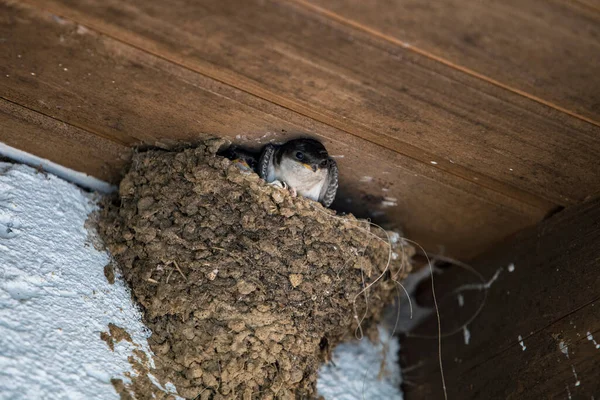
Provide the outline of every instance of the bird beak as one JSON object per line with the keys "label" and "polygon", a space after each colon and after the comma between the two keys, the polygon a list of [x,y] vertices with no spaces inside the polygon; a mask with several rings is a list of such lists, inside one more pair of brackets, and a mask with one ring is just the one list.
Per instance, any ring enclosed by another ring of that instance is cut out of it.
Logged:
{"label": "bird beak", "polygon": [[244,167],[250,169],[250,167],[246,160],[242,159],[237,159],[233,160],[234,165],[235,164],[239,164]]}
{"label": "bird beak", "polygon": [[318,165],[314,165],[304,164],[305,163],[301,164],[306,168],[314,172],[316,172],[318,167],[316,166]]}

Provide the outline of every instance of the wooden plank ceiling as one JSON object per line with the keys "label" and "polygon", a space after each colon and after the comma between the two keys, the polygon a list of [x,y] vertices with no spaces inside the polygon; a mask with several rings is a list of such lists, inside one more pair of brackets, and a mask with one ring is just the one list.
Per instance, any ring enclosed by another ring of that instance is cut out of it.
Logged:
{"label": "wooden plank ceiling", "polygon": [[576,204],[600,192],[600,78],[600,13],[590,6],[543,0],[472,2],[453,0],[426,4],[415,0],[383,1],[334,0],[159,1],[79,0],[0,0],[0,141],[115,183],[134,143],[154,144],[217,135],[253,147],[303,134],[319,137],[340,163],[341,191],[336,206],[399,228],[431,250],[466,259],[519,230],[534,224],[556,208]]}
{"label": "wooden plank ceiling", "polygon": [[[598,268],[600,251],[600,197],[566,210],[535,227],[521,232],[513,238],[474,260],[474,266],[492,285],[485,298],[482,290],[459,290],[481,282],[471,272],[457,268],[449,269],[436,283],[436,295],[439,303],[442,334],[459,331],[452,335],[442,335],[442,356],[449,399],[463,400],[492,399],[591,399],[600,392],[600,350],[595,346],[600,338],[599,300],[600,272]],[[402,364],[409,372],[402,377],[412,383],[404,388],[407,399],[444,399],[439,365],[437,336],[438,322],[434,314],[404,340],[402,350]],[[433,307],[429,280],[422,283],[428,292],[421,295],[422,306]],[[485,307],[478,317],[469,322],[484,301]],[[457,292],[461,297],[461,302],[457,302]]]}

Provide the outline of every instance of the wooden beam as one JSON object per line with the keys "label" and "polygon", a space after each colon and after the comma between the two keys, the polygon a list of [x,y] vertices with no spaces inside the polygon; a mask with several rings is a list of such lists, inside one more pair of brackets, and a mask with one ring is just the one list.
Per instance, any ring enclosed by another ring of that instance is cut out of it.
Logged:
{"label": "wooden beam", "polygon": [[[0,36],[6,39],[0,58],[0,94],[11,104],[17,104],[33,113],[31,117],[60,121],[83,138],[93,135],[104,143],[127,145],[138,142],[152,144],[175,140],[195,141],[211,135],[223,136],[239,143],[255,147],[272,140],[284,140],[300,134],[308,134],[323,140],[340,165],[341,190],[336,207],[355,212],[391,227],[401,227],[408,236],[437,251],[440,247],[456,257],[468,258],[518,229],[536,223],[550,208],[534,207],[497,191],[488,189],[386,148],[309,118],[110,38],[56,16],[19,3],[0,2]],[[94,173],[85,154],[94,153],[98,146],[73,136],[70,141],[40,140],[39,132],[21,126],[0,130],[0,141],[74,168]],[[115,181],[122,164],[100,150],[96,156],[104,159],[111,172],[100,176]],[[6,114],[7,121],[22,120],[21,116]]]}
{"label": "wooden beam", "polygon": [[121,173],[130,157],[131,152],[130,148],[98,136],[8,101],[0,99],[0,141],[8,145],[60,164],[67,167],[110,182],[117,182],[120,178]]}
{"label": "wooden beam", "polygon": [[[525,231],[476,261],[473,266],[484,275],[489,287],[484,308],[475,320],[460,329],[481,304],[484,292],[471,286],[479,283],[472,275],[453,267],[437,277],[436,294],[440,300],[441,326],[444,333],[458,330],[457,334],[445,337],[442,342],[443,363],[449,397],[465,399],[498,398],[589,398],[600,393],[600,346],[595,345],[600,337],[600,268],[600,198],[568,209],[543,222],[536,228]],[[404,340],[402,354],[404,367],[417,366],[407,374],[412,385],[407,387],[407,399],[442,398],[437,349],[437,320],[433,316]],[[427,340],[423,335],[434,337]]]}
{"label": "wooden beam", "polygon": [[178,0],[167,3],[159,1],[136,1],[125,4],[118,0],[27,0],[32,4],[158,56],[325,124],[487,188],[540,208],[553,204],[566,205],[579,202],[600,186],[600,166],[596,159],[600,146],[599,128],[504,90],[404,48],[348,27],[287,1]]}
{"label": "wooden beam", "polygon": [[452,67],[596,125],[600,125],[600,81],[597,76],[600,65],[600,2],[592,0],[563,1],[559,0],[508,0],[474,1],[449,0],[434,2],[425,2],[418,0],[399,0],[391,2],[386,0],[363,1],[357,0],[296,0],[310,7],[318,7],[317,12],[329,13],[360,29],[372,31],[392,42],[402,43],[419,53],[439,60]]}

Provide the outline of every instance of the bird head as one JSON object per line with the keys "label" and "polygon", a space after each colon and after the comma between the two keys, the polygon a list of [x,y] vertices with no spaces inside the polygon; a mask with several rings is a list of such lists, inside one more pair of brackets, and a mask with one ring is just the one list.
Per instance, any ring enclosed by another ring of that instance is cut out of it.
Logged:
{"label": "bird head", "polygon": [[282,156],[301,164],[305,168],[314,172],[328,167],[329,163],[329,156],[327,151],[321,143],[312,139],[298,139],[289,141],[282,146]]}

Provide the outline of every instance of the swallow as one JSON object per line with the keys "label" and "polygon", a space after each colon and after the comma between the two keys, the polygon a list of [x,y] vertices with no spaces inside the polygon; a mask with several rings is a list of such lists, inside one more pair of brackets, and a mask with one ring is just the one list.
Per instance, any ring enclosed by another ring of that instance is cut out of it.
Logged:
{"label": "swallow", "polygon": [[259,152],[255,152],[232,145],[218,155],[232,160],[233,164],[235,165],[243,171],[248,172],[257,172],[258,161],[260,154]]}
{"label": "swallow", "polygon": [[326,207],[330,206],[335,198],[338,187],[338,170],[336,162],[331,158],[323,145],[318,141],[311,139],[296,139],[279,146],[268,144],[263,150],[258,162],[258,173],[261,178],[270,183],[279,181],[288,186],[293,196],[297,194],[321,203]]}

